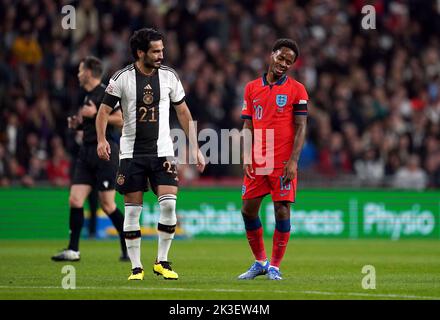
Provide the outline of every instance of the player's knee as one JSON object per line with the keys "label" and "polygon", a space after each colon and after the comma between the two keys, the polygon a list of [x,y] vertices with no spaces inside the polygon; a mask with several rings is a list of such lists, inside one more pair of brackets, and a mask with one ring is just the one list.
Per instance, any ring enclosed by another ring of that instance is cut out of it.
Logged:
{"label": "player's knee", "polygon": [[73,208],[79,208],[83,207],[84,201],[85,200],[81,198],[74,194],[70,194],[69,199],[69,206]]}
{"label": "player's knee", "polygon": [[116,204],[112,201],[104,201],[100,203],[103,211],[108,215],[112,213],[116,210]]}
{"label": "player's knee", "polygon": [[177,219],[175,210],[176,206],[176,199],[177,199],[176,195],[168,194],[164,195],[163,195],[158,198],[160,209],[160,216],[159,223],[163,224],[164,225],[174,225],[177,223]]}
{"label": "player's knee", "polygon": [[290,218],[290,208],[288,204],[283,202],[276,202],[278,203],[274,203],[275,216],[277,220],[285,220]]}
{"label": "player's knee", "polygon": [[158,204],[160,204],[161,212],[168,215],[173,214],[175,210],[176,199],[169,199],[167,200],[163,200]]}
{"label": "player's knee", "polygon": [[248,220],[252,218],[252,214],[251,214],[243,208],[242,209],[241,213],[243,218],[243,219]]}
{"label": "player's knee", "polygon": [[242,215],[244,219],[252,220],[258,217],[258,210],[256,210],[252,207],[251,206],[243,205],[241,212]]}
{"label": "player's knee", "polygon": [[123,228],[124,232],[131,231],[136,231],[140,230],[140,223],[139,219],[142,211],[142,205],[137,205],[131,204],[129,205],[128,206],[126,202],[125,208],[124,223]]}

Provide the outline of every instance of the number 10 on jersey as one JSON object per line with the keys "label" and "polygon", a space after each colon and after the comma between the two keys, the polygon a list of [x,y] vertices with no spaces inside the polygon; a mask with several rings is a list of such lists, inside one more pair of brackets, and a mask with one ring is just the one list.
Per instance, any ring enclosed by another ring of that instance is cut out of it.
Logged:
{"label": "number 10 on jersey", "polygon": [[263,115],[263,107],[259,105],[258,106],[254,106],[254,112],[256,121],[257,120],[261,120]]}

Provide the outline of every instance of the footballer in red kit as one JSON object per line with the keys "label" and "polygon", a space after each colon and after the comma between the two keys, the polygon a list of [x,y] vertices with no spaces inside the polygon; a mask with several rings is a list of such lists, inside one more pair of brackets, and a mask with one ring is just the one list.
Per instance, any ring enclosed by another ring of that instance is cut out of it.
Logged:
{"label": "footballer in red kit", "polygon": [[[260,275],[266,275],[271,280],[281,280],[280,264],[285,252],[290,235],[290,204],[295,201],[297,178],[297,165],[306,134],[307,108],[308,95],[303,85],[286,74],[299,55],[298,45],[291,39],[280,39],[275,42],[272,50],[268,72],[261,77],[248,83],[245,88],[242,116],[244,120],[244,130],[250,132],[251,142],[251,147],[244,149],[244,180],[242,190],[242,214],[248,240],[256,261],[246,272],[240,275],[239,279],[252,279]],[[267,259],[264,246],[262,225],[258,215],[262,199],[268,194],[271,195],[274,206],[276,224],[273,239],[272,255],[270,261]]]}

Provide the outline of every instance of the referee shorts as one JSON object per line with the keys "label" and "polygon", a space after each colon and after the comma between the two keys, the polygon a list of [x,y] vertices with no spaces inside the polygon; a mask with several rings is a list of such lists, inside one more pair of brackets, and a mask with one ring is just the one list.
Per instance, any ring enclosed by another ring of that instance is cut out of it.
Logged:
{"label": "referee shorts", "polygon": [[93,187],[97,187],[99,191],[105,191],[114,190],[115,188],[116,175],[118,166],[118,156],[119,150],[118,146],[115,142],[109,141],[110,146],[111,148],[110,161],[103,160],[98,157],[96,144],[86,144],[81,147],[76,162],[72,181],[72,185],[83,184],[89,185]]}

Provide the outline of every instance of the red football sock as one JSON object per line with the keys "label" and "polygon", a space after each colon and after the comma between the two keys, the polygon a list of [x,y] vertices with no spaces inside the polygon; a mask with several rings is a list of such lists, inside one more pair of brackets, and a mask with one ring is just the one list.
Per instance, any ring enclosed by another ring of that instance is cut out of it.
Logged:
{"label": "red football sock", "polygon": [[256,260],[260,260],[262,261],[267,259],[266,253],[265,252],[263,236],[263,228],[261,227],[255,230],[246,230],[246,233],[248,241],[254,256]]}
{"label": "red football sock", "polygon": [[272,257],[270,262],[271,266],[279,267],[285,253],[289,239],[290,235],[290,231],[286,232],[281,232],[275,229],[273,237]]}

